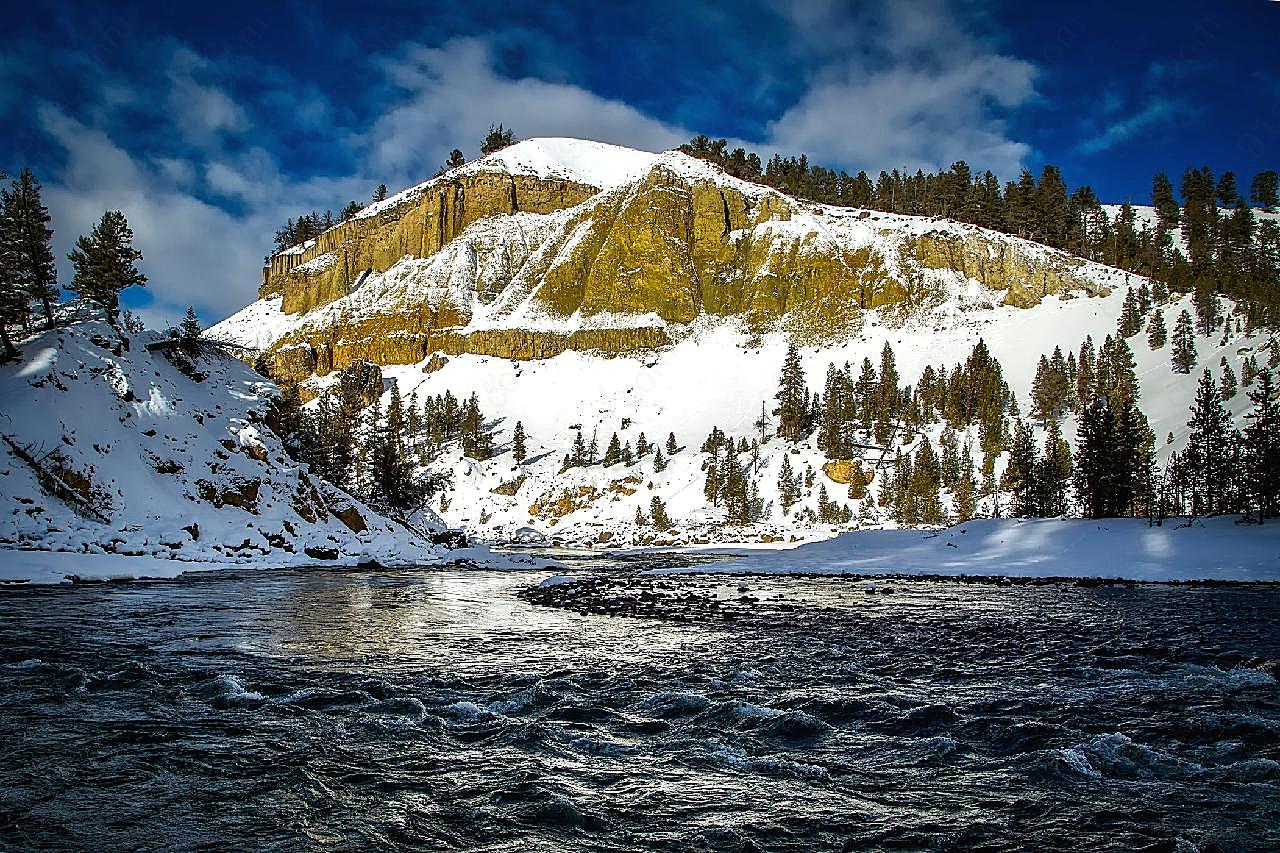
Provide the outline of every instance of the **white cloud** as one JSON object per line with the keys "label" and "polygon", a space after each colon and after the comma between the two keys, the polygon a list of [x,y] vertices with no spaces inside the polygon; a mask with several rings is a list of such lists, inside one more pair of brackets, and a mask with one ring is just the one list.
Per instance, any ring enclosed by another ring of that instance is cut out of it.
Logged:
{"label": "white cloud", "polygon": [[[436,48],[412,43],[381,63],[386,75],[403,99],[384,113],[365,135],[370,167],[377,174],[413,181],[430,175],[453,147],[463,144],[477,145],[491,124],[501,123],[516,130],[521,137],[574,136],[657,151],[676,146],[690,137],[690,131],[655,119],[622,102],[604,98],[578,86],[531,78],[509,79],[496,73],[489,44],[477,38],[455,38]],[[463,152],[471,159],[479,153],[473,148]]]}
{"label": "white cloud", "polygon": [[1146,107],[1122,120],[1111,123],[1101,132],[1083,141],[1077,146],[1077,150],[1085,154],[1095,154],[1109,149],[1130,139],[1141,132],[1157,125],[1170,121],[1186,111],[1182,104],[1174,100],[1160,98],[1152,101]]}
{"label": "white cloud", "polygon": [[1032,149],[1009,135],[1006,117],[1035,97],[1036,68],[1028,62],[1000,54],[983,42],[940,0],[867,4],[852,10],[835,0],[805,0],[778,6],[803,46],[822,59],[799,100],[767,127],[767,145],[780,151],[805,152],[816,162],[841,164],[849,168],[943,168],[959,158],[1006,176],[1016,174]]}

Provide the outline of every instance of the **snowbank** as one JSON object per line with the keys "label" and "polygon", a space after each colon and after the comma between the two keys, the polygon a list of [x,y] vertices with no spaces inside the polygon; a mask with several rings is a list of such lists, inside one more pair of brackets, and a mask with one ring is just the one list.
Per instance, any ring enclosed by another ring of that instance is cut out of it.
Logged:
{"label": "snowbank", "polygon": [[1150,527],[1144,519],[1073,519],[977,520],[939,531],[899,530],[858,531],[788,550],[752,552],[730,562],[673,571],[756,573],[1000,575],[1027,577],[1095,577],[1155,581],[1212,579],[1249,581],[1280,580],[1280,523],[1239,526],[1235,516],[1198,520],[1188,526],[1185,519],[1170,519],[1162,527]]}

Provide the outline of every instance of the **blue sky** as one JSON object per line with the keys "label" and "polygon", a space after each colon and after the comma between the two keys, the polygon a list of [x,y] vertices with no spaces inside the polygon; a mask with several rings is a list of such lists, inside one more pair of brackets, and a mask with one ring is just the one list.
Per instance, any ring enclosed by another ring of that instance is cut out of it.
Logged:
{"label": "blue sky", "polygon": [[356,4],[231,2],[214,4],[27,4],[0,34],[0,113],[8,119],[0,144],[0,165],[11,172],[30,164],[44,183],[59,255],[109,207],[126,211],[152,285],[128,297],[151,321],[166,322],[193,303],[206,320],[218,319],[252,300],[272,233],[289,215],[366,199],[378,182],[399,189],[428,178],[454,146],[472,158],[487,126],[501,121],[522,137],[569,134],[659,151],[700,132],[733,140],[763,152],[808,153],[812,160],[848,170],[945,167],[958,158],[1011,179],[1020,169],[1059,164],[1070,184],[1090,183],[1105,201],[1146,200],[1152,173],[1198,164],[1236,171],[1243,189],[1257,170],[1280,168],[1280,67],[1274,47],[1280,32],[1280,2],[1074,2],[1055,12],[1024,2],[784,0],[440,4],[369,0]]}

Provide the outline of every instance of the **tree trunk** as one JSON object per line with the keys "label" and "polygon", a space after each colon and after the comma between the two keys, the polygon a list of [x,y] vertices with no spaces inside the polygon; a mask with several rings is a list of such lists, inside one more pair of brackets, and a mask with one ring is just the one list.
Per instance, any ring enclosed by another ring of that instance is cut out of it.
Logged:
{"label": "tree trunk", "polygon": [[15,348],[9,336],[7,326],[0,322],[0,344],[3,348],[3,354],[0,358],[0,361],[6,362],[11,360],[20,355],[20,351]]}

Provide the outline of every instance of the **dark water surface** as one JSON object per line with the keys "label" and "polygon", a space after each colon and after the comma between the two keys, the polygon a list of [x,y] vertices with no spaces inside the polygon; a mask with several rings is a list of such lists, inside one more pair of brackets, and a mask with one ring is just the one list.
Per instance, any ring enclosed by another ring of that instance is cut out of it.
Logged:
{"label": "dark water surface", "polygon": [[[689,613],[689,621],[591,615],[528,603],[518,593],[544,575],[424,570],[206,575],[165,583],[0,591],[0,849],[340,849],[598,850],[1085,849],[1228,850],[1280,848],[1280,593],[1273,588],[1082,588],[1070,585],[996,587],[920,581],[895,582],[893,595],[866,595],[859,580],[751,579],[751,594],[761,601],[730,622]],[[737,578],[683,576],[666,589],[738,600]]]}

